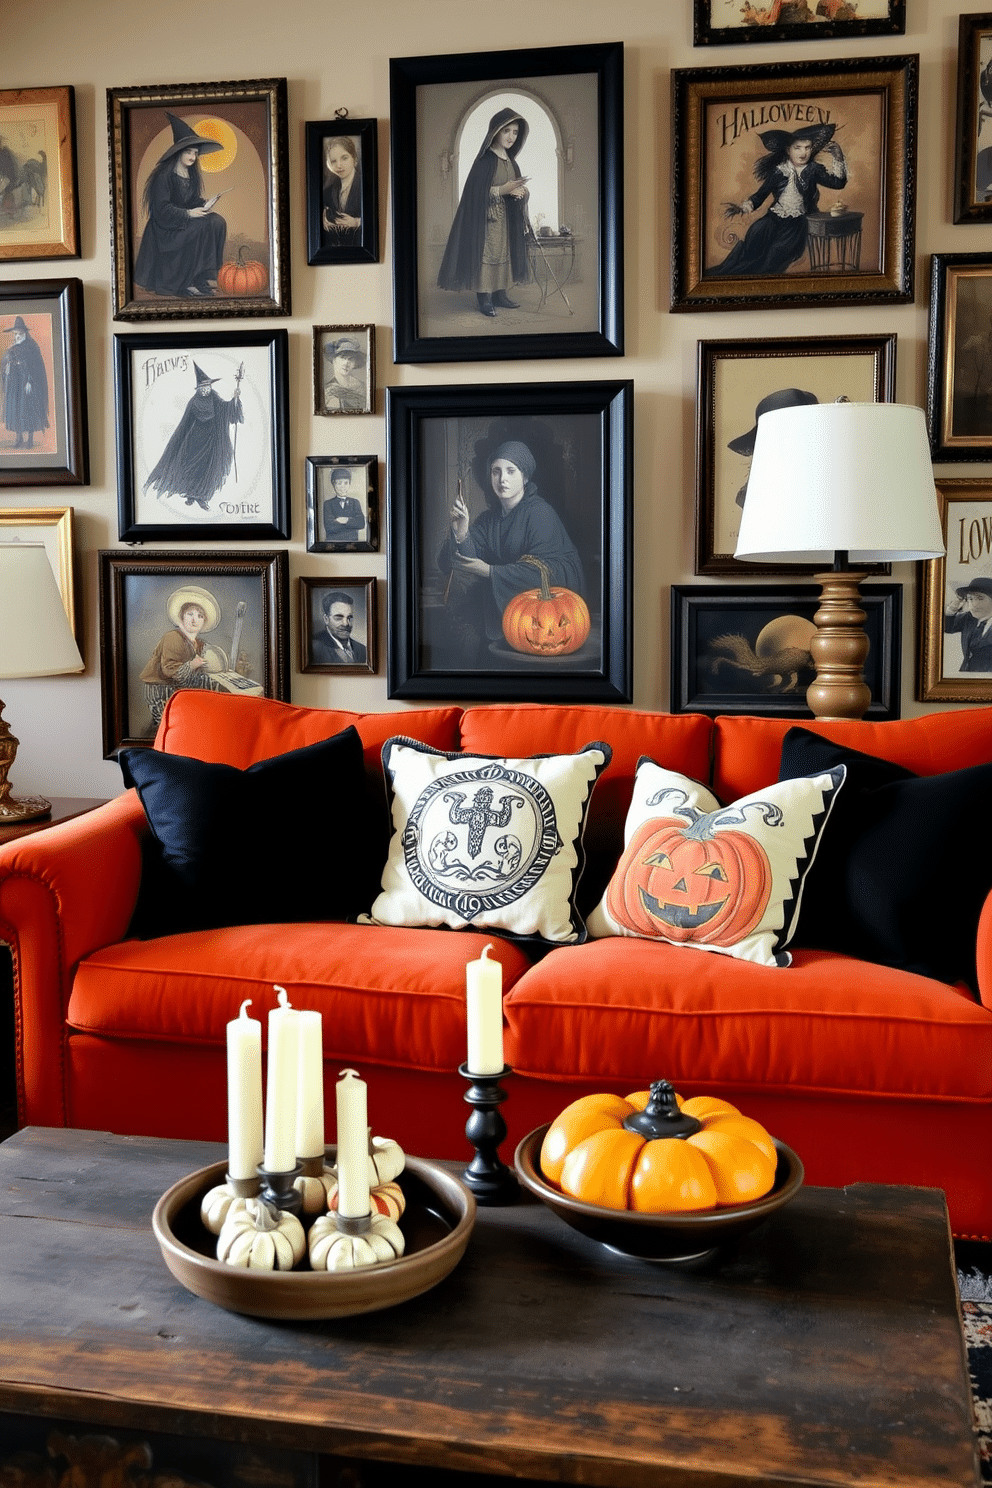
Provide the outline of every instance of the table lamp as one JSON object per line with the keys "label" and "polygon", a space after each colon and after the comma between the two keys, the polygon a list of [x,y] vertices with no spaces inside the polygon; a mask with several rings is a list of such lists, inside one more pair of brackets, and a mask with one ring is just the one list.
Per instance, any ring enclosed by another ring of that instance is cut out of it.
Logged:
{"label": "table lamp", "polygon": [[924,415],[919,407],[888,403],[865,404],[842,401],[781,409],[762,414],[758,423],[735,557],[751,561],[834,565],[831,571],[814,574],[822,592],[810,649],[817,673],[806,694],[808,705],[817,718],[854,719],[862,717],[872,700],[862,672],[869,648],[858,587],[866,575],[851,564],[931,559],[945,552]]}
{"label": "table lamp", "polygon": [[[0,679],[52,675],[83,670],[84,665],[71,631],[55,576],[43,545],[22,543],[0,544]],[[4,704],[0,700],[0,823],[25,821],[47,814],[51,803],[41,797],[12,798],[8,776],[19,745],[2,716]]]}

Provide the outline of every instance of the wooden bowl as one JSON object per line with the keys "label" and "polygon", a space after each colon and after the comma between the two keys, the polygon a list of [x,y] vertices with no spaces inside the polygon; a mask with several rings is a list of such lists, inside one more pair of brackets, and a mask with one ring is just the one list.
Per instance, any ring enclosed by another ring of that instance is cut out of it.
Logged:
{"label": "wooden bowl", "polygon": [[737,1239],[759,1225],[796,1195],[804,1179],[803,1165],[795,1152],[775,1139],[778,1160],[774,1186],[768,1194],[752,1203],[688,1212],[652,1214],[603,1208],[570,1197],[545,1181],[539,1163],[541,1147],[550,1123],[535,1129],[521,1141],[515,1152],[515,1166],[519,1181],[573,1228],[614,1250],[630,1256],[657,1261],[693,1260]]}
{"label": "wooden bowl", "polygon": [[333,1273],[303,1269],[289,1272],[246,1270],[216,1260],[216,1237],[205,1230],[199,1214],[202,1198],[211,1188],[224,1182],[227,1163],[223,1161],[189,1174],[164,1193],[155,1207],[151,1224],[169,1271],[191,1292],[229,1310],[256,1317],[289,1320],[331,1319],[380,1310],[402,1303],[434,1287],[453,1270],[464,1253],[476,1218],[476,1201],[466,1185],[429,1161],[409,1157],[398,1179],[408,1203],[400,1224],[407,1241],[404,1255],[390,1262]]}

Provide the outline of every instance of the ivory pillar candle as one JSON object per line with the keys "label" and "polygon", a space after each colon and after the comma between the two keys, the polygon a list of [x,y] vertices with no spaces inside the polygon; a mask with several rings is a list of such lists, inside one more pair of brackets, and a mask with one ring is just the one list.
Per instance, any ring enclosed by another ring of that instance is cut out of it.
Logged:
{"label": "ivory pillar candle", "polygon": [[263,1134],[261,1022],[246,1015],[252,999],[247,999],[241,1005],[238,1017],[228,1022],[226,1030],[227,1050],[228,1142],[229,1146],[228,1173],[232,1179],[253,1179],[263,1156]]}
{"label": "ivory pillar candle", "polygon": [[502,1006],[502,969],[499,960],[490,959],[491,945],[486,945],[479,959],[468,963],[466,969],[467,1023],[467,1067],[470,1073],[491,1075],[500,1073],[504,1067]]}
{"label": "ivory pillar candle", "polygon": [[324,1105],[321,1013],[314,1011],[300,1011],[298,1015],[299,1046],[295,1152],[297,1159],[322,1157],[324,1152]]}
{"label": "ivory pillar candle", "polygon": [[368,1215],[371,1207],[370,1194],[367,1104],[367,1085],[352,1068],[342,1071],[336,1087],[338,1210],[341,1217],[357,1219]]}
{"label": "ivory pillar candle", "polygon": [[298,1013],[290,1006],[285,988],[276,986],[279,1007],[270,1011],[268,1023],[268,1057],[263,1167],[270,1172],[288,1172],[296,1166],[296,1116],[298,1077]]}

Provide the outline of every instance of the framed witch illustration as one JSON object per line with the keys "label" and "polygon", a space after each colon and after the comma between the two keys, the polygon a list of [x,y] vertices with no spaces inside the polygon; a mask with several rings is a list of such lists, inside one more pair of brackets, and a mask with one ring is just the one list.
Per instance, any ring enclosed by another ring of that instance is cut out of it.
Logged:
{"label": "framed witch illustration", "polygon": [[89,483],[82,282],[75,278],[63,280],[13,280],[0,283],[0,486],[47,486]]}
{"label": "framed witch illustration", "polygon": [[290,536],[288,455],[286,433],[288,424],[287,334],[286,330],[115,336],[119,529],[121,541],[170,540],[239,540]]}

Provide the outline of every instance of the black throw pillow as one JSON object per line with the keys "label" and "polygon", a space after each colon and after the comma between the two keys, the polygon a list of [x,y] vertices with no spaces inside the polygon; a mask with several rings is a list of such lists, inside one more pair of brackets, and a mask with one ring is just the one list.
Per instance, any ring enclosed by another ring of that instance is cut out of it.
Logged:
{"label": "black throw pillow", "polygon": [[846,765],[847,779],[820,840],[818,852],[805,880],[799,925],[792,945],[841,952],[950,983],[964,981],[977,990],[975,949],[978,921],[985,898],[992,888],[992,864],[982,853],[967,854],[966,842],[985,843],[992,825],[992,763],[930,776],[917,776],[900,765],[845,747],[799,727],[790,729],[783,740],[780,780]]}
{"label": "black throw pillow", "polygon": [[136,787],[152,832],[144,856],[139,898],[130,932],[143,938],[228,925],[346,919],[368,908],[377,889],[387,847],[384,834],[373,829],[378,818],[367,792],[361,738],[353,726],[325,740],[257,763],[244,770],[142,747],[126,749],[118,755],[126,787]]}

